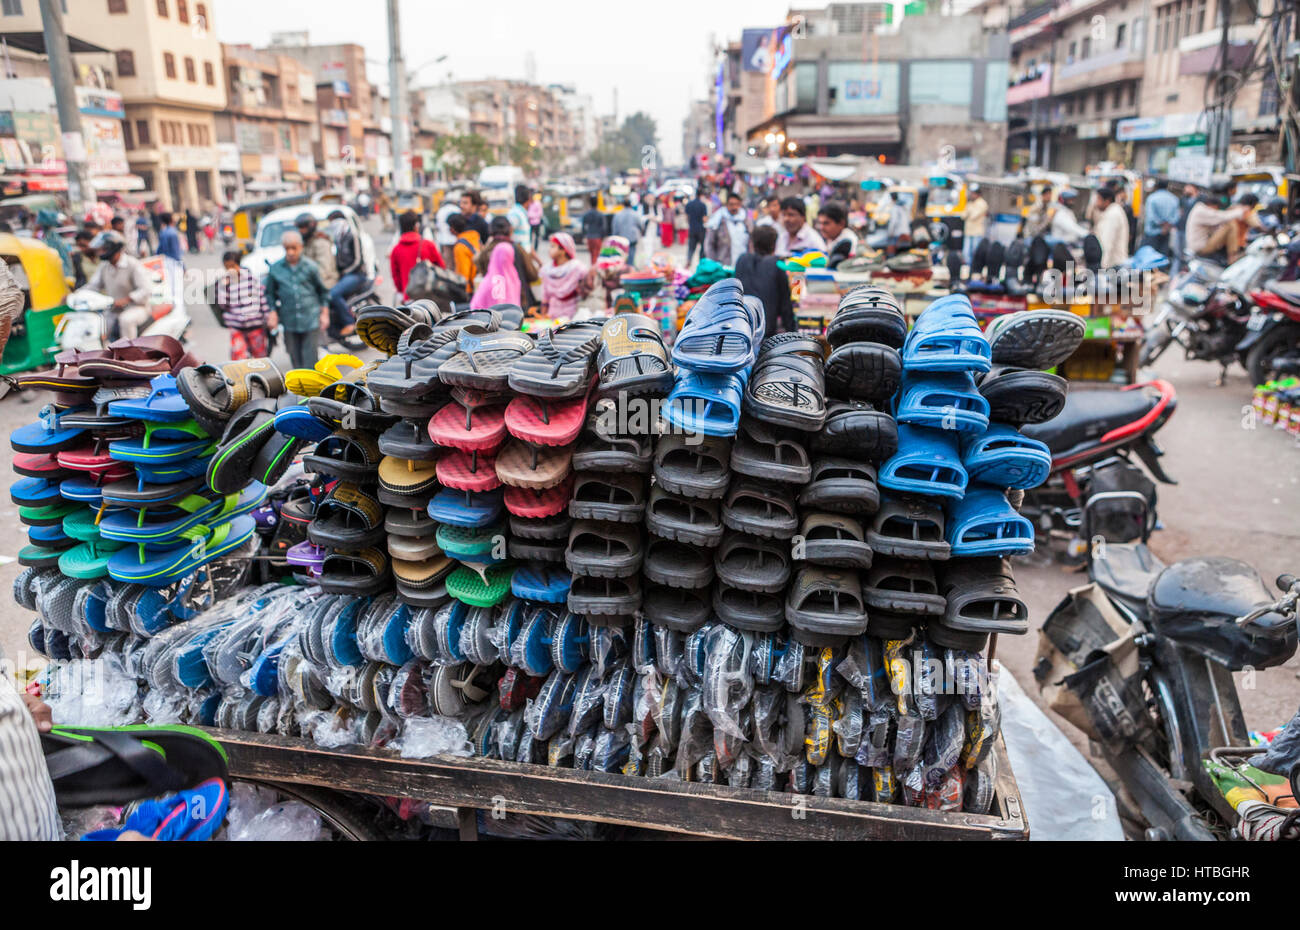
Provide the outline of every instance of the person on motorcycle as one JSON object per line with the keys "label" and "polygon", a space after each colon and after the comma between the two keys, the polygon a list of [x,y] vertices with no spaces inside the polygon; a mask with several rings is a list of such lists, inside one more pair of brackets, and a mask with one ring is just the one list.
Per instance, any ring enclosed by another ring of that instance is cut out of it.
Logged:
{"label": "person on motorcycle", "polygon": [[96,235],[92,243],[102,261],[87,284],[88,289],[107,295],[113,299],[112,311],[114,318],[110,331],[117,330],[122,338],[135,338],[151,319],[148,304],[152,290],[152,281],[139,260],[126,253],[124,236],[114,231],[106,230]]}
{"label": "person on motorcycle", "polygon": [[1062,243],[1068,246],[1078,246],[1089,231],[1078,221],[1072,209],[1077,198],[1077,192],[1072,189],[1065,189],[1058,193],[1058,206],[1053,212],[1047,235],[1050,244]]}
{"label": "person on motorcycle", "polygon": [[360,244],[357,237],[342,211],[334,210],[329,215],[330,229],[335,245],[335,260],[339,277],[329,292],[330,297],[331,317],[327,333],[330,339],[343,341],[346,347],[351,342],[356,342],[356,348],[362,348],[360,342],[351,338],[355,330],[355,318],[348,305],[348,298],[359,292],[367,285],[368,281]]}
{"label": "person on motorcycle", "polygon": [[303,255],[317,265],[319,277],[328,290],[338,283],[339,276],[334,255],[334,244],[329,234],[318,228],[316,219],[310,212],[304,212],[295,217],[295,225],[304,244]]}
{"label": "person on motorcycle", "polygon": [[1187,249],[1194,256],[1207,258],[1226,265],[1234,262],[1243,244],[1244,226],[1259,226],[1250,205],[1231,203],[1235,188],[1234,182],[1219,183],[1199,198],[1188,213],[1186,228]]}

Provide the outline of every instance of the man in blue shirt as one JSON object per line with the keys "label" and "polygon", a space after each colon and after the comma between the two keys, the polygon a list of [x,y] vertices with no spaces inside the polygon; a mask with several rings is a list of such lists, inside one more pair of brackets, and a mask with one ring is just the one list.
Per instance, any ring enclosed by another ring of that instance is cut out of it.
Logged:
{"label": "man in blue shirt", "polygon": [[631,267],[635,267],[637,249],[641,233],[641,216],[635,205],[634,199],[630,197],[625,199],[623,209],[614,214],[611,223],[611,234],[623,237],[628,240],[629,245],[627,263]]}
{"label": "man in blue shirt", "polygon": [[710,212],[708,203],[704,200],[705,191],[701,187],[697,187],[695,197],[686,205],[685,210],[688,222],[688,252],[686,266],[690,267],[695,250],[699,248],[702,256],[705,236],[705,222]]}
{"label": "man in blue shirt", "polygon": [[1177,196],[1168,190],[1168,183],[1163,178],[1154,181],[1151,193],[1147,196],[1144,214],[1143,235],[1140,245],[1150,245],[1163,255],[1172,258],[1171,235],[1179,223],[1180,205]]}
{"label": "man in blue shirt", "polygon": [[179,235],[175,227],[173,214],[164,211],[159,216],[161,226],[158,236],[158,244],[157,253],[167,257],[179,263],[183,263],[183,252]]}

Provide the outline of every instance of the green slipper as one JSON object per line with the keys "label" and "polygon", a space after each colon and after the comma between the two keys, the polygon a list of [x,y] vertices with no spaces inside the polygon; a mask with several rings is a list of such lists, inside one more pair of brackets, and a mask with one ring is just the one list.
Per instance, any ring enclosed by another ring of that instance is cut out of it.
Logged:
{"label": "green slipper", "polygon": [[501,564],[488,567],[484,572],[488,582],[473,569],[466,567],[459,568],[447,578],[446,587],[449,594],[461,602],[474,607],[493,607],[510,593],[511,581],[514,571],[513,566]]}
{"label": "green slipper", "polygon": [[439,525],[435,533],[436,542],[444,553],[460,561],[501,561],[492,557],[497,540],[504,538],[504,529],[499,525],[484,527],[469,527],[443,523]]}
{"label": "green slipper", "polygon": [[19,506],[19,516],[22,523],[34,526],[59,524],[67,516],[80,508],[84,508],[84,503],[73,501],[61,501],[57,503],[40,506]]}
{"label": "green slipper", "polygon": [[122,547],[126,543],[97,539],[83,542],[61,553],[58,559],[58,566],[61,573],[66,576],[81,579],[96,579],[108,576],[108,560],[111,553]]}

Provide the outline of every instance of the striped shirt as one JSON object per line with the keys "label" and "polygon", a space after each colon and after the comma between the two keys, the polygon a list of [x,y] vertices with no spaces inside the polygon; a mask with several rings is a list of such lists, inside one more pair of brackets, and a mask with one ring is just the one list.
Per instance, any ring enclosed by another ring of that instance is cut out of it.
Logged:
{"label": "striped shirt", "polygon": [[225,274],[216,284],[216,302],[223,310],[225,324],[227,328],[243,330],[265,327],[268,308],[263,287],[254,274],[242,266],[235,272]]}
{"label": "striped shirt", "polygon": [[22,698],[7,678],[0,676],[0,841],[46,841],[63,839],[63,831],[56,805],[53,786],[44,758],[36,725]]}

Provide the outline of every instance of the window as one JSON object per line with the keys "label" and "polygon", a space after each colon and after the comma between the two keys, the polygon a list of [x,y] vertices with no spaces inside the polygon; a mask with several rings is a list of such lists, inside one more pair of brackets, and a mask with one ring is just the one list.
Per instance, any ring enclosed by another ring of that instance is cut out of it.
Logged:
{"label": "window", "polygon": [[1195,31],[1198,33],[1205,31],[1206,21],[1206,0],[1197,0],[1195,18]]}
{"label": "window", "polygon": [[1125,44],[1127,37],[1127,23],[1121,23],[1116,28],[1116,34],[1115,49],[1121,49],[1125,48]]}
{"label": "window", "polygon": [[143,119],[138,119],[135,124],[136,128],[136,135],[138,142],[142,147],[151,145],[151,140],[150,127],[148,121]]}
{"label": "window", "polygon": [[1077,41],[1073,41],[1069,43],[1066,62],[1067,64],[1071,64],[1075,61],[1077,53]]}
{"label": "window", "polygon": [[973,72],[972,63],[968,61],[934,61],[930,62],[913,62],[910,66],[910,101],[911,105],[924,104],[943,104],[957,106],[969,106],[971,102],[971,91],[973,83]]}
{"label": "window", "polygon": [[196,4],[196,14],[198,25],[204,29],[208,29],[208,21],[206,5],[202,3]]}
{"label": "window", "polygon": [[133,131],[132,130],[132,123],[128,120],[124,120],[122,125],[124,145],[125,149],[132,150],[135,148]]}
{"label": "window", "polygon": [[1082,39],[1081,46],[1081,53],[1080,58],[1083,59],[1090,57],[1091,51],[1091,36],[1086,36]]}
{"label": "window", "polygon": [[175,79],[177,75],[175,58],[173,54],[169,52],[164,52],[164,67],[166,78]]}
{"label": "window", "polygon": [[1262,117],[1273,116],[1278,113],[1279,103],[1279,92],[1276,74],[1270,69],[1264,76],[1260,92],[1258,116]]}
{"label": "window", "polygon": [[1135,106],[1136,100],[1136,82],[1130,82],[1127,86],[1127,106],[1131,108]]}
{"label": "window", "polygon": [[204,73],[205,83],[209,86],[215,86],[215,75],[213,62],[208,61],[204,61]]}
{"label": "window", "polygon": [[1064,107],[1066,115],[1073,115],[1074,111],[1074,101],[1072,97],[1065,99]]}
{"label": "window", "polygon": [[1006,93],[1000,89],[1006,87],[1009,74],[1009,63],[1002,61],[988,61],[985,67],[985,93],[983,113],[983,120],[991,122],[1006,122],[1007,106]]}
{"label": "window", "polygon": [[187,56],[184,60],[186,79],[189,83],[197,83],[197,78],[196,65],[195,60],[191,57]]}
{"label": "window", "polygon": [[116,65],[116,70],[119,77],[134,77],[136,74],[133,52],[130,50],[120,50],[115,53]]}
{"label": "window", "polygon": [[1105,109],[1105,96],[1104,91],[1097,91],[1095,97],[1095,112],[1100,113]]}
{"label": "window", "polygon": [[177,18],[180,23],[187,24],[190,22],[187,0],[177,0],[176,6],[177,8]]}
{"label": "window", "polygon": [[1116,86],[1113,91],[1112,98],[1112,108],[1118,109],[1121,105],[1122,86]]}
{"label": "window", "polygon": [[4,0],[0,7],[0,11],[5,16],[22,16],[22,7],[21,0]]}
{"label": "window", "polygon": [[109,14],[127,14],[127,9],[126,0],[108,0],[107,5]]}
{"label": "window", "polygon": [[[828,62],[827,73],[830,95],[827,112],[832,115],[886,115],[898,113],[898,99],[900,80],[898,62]],[[1002,100],[1005,100],[1006,74],[1001,82]]]}
{"label": "window", "polygon": [[169,17],[169,13],[168,9],[167,0],[156,0],[157,15],[164,19]]}

